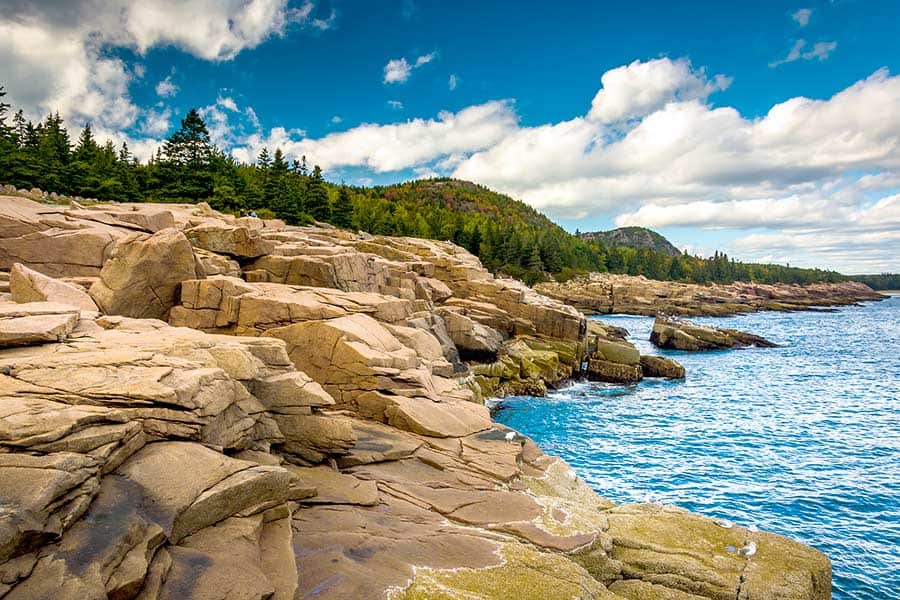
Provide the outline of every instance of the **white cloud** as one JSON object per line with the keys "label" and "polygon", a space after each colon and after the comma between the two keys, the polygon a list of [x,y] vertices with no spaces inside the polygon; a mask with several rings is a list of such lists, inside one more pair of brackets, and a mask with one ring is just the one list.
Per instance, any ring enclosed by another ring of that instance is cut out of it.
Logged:
{"label": "white cloud", "polygon": [[404,106],[402,102],[397,100],[388,100],[386,104],[391,108],[395,110],[401,110],[405,107]]}
{"label": "white cloud", "polygon": [[159,138],[165,135],[168,131],[170,127],[171,110],[167,108],[159,111],[151,109],[146,111],[143,117],[143,121],[140,127],[141,133],[147,135]]}
{"label": "white cloud", "polygon": [[[282,35],[292,24],[309,27],[314,5],[308,1],[297,8],[289,8],[286,0],[80,0],[59,1],[45,0],[32,2],[15,2],[13,8],[0,12],[0,77],[9,92],[9,99],[32,119],[39,119],[51,111],[59,111],[71,127],[78,128],[88,121],[98,130],[117,132],[133,127],[142,120],[142,111],[131,99],[129,88],[133,78],[142,78],[145,72],[143,64],[129,66],[109,52],[109,48],[129,48],[142,55],[155,46],[174,46],[205,60],[229,60],[245,49],[255,47],[270,37]],[[161,91],[168,94],[172,89],[163,84]]]}
{"label": "white cloud", "polygon": [[419,56],[412,64],[404,57],[389,60],[383,69],[383,84],[405,83],[409,78],[413,70],[431,62],[439,55],[434,51],[428,54]]}
{"label": "white cloud", "polygon": [[433,61],[437,57],[437,53],[438,52],[434,51],[425,55],[419,56],[415,62],[415,67],[417,68],[429,63]]}
{"label": "white cloud", "polygon": [[642,117],[662,108],[669,102],[678,101],[703,100],[713,92],[727,88],[731,82],[730,78],[718,74],[710,81],[703,69],[693,69],[688,59],[669,60],[668,57],[644,62],[638,61],[605,72],[601,78],[602,86],[594,98],[588,115],[590,119],[606,123]]}
{"label": "white cloud", "polygon": [[179,88],[176,84],[172,82],[171,75],[163,79],[156,85],[155,90],[159,97],[166,98],[174,97],[177,93]]}
{"label": "white cloud", "polygon": [[422,165],[439,157],[472,152],[495,145],[515,131],[518,120],[509,101],[495,101],[466,108],[456,113],[441,112],[436,119],[413,119],[405,122],[385,125],[365,124],[317,139],[299,137],[281,128],[273,128],[267,136],[257,135],[248,136],[241,147],[232,152],[239,159],[255,156],[262,147],[281,147],[288,157],[297,158],[304,155],[327,170],[342,166],[364,166],[378,172],[388,172]]}
{"label": "white cloud", "polygon": [[233,112],[240,112],[238,107],[235,101],[230,97],[225,97],[219,96],[217,99],[217,104],[222,107]]}
{"label": "white cloud", "polygon": [[794,62],[801,59],[806,60],[816,59],[820,61],[826,60],[837,47],[837,42],[833,41],[829,42],[818,42],[813,45],[812,49],[806,52],[801,51],[808,45],[805,39],[798,39],[785,58],[769,63],[769,66],[773,68],[788,63]]}
{"label": "white cloud", "polygon": [[455,74],[451,74],[448,81],[448,87],[450,91],[452,91],[456,89],[458,85],[459,81],[459,79]]}
{"label": "white cloud", "polygon": [[837,47],[837,42],[832,41],[830,42],[816,42],[812,50],[803,54],[803,58],[807,60],[816,59],[824,62]]}
{"label": "white cloud", "polygon": [[793,13],[791,17],[794,21],[798,23],[800,27],[804,27],[808,25],[811,16],[813,11],[807,8],[802,8]]}
{"label": "white cloud", "polygon": [[340,124],[343,120],[340,116],[336,115],[331,118],[330,122],[335,125]]}
{"label": "white cloud", "polygon": [[399,59],[393,59],[388,62],[383,69],[384,73],[383,80],[384,83],[402,83],[408,80],[411,72],[411,67],[404,57]]}

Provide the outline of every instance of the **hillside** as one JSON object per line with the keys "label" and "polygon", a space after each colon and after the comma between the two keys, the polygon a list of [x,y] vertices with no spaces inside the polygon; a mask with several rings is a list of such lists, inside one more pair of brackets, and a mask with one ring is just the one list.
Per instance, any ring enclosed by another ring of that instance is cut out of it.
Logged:
{"label": "hillside", "polygon": [[[74,144],[61,117],[52,114],[36,125],[20,118],[16,127],[2,126],[6,105],[0,105],[0,183],[12,186],[12,191],[37,188],[70,196],[111,201],[209,203],[214,209],[233,215],[254,213],[261,217],[277,217],[289,225],[311,224],[315,221],[378,235],[398,235],[452,241],[478,256],[487,269],[533,283],[553,277],[561,281],[586,272],[606,272],[696,283],[746,281],[765,283],[808,283],[841,281],[842,275],[831,271],[740,263],[720,253],[707,259],[680,255],[649,232],[604,239],[587,240],[570,234],[527,204],[473,183],[449,179],[427,179],[387,186],[353,187],[327,182],[319,166],[308,167],[306,158],[290,161],[279,148],[262,150],[253,164],[240,163],[213,144],[200,112],[192,108],[153,159],[143,163],[135,159],[126,146],[118,148],[111,142],[100,145],[87,125]],[[650,244],[618,245],[648,236]]]}
{"label": "hillside", "polygon": [[623,246],[638,249],[644,248],[670,256],[677,256],[681,254],[680,250],[659,233],[643,227],[625,227],[607,231],[591,232],[580,233],[580,237],[585,240],[596,241],[608,246]]}

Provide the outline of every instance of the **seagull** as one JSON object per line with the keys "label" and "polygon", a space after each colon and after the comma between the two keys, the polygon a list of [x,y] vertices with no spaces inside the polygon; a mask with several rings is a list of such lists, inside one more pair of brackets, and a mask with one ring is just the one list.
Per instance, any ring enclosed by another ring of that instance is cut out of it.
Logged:
{"label": "seagull", "polygon": [[572,469],[569,469],[567,473],[568,477],[573,481],[577,481],[578,477],[577,473]]}
{"label": "seagull", "polygon": [[751,541],[743,547],[738,550],[738,553],[748,559],[752,558],[757,552],[757,546],[755,541]]}
{"label": "seagull", "polygon": [[720,519],[714,519],[714,523],[720,527],[727,529],[729,529],[733,527],[733,523],[727,519],[723,519],[719,518]]}
{"label": "seagull", "polygon": [[516,432],[512,431],[509,431],[505,436],[506,441],[510,443],[512,443],[516,438]]}

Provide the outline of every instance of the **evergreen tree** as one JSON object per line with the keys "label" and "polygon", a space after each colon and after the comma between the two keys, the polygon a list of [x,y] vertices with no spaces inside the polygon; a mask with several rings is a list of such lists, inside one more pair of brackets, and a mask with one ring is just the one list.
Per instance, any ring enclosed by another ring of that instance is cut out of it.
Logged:
{"label": "evergreen tree", "polygon": [[291,174],[289,166],[280,148],[276,148],[271,165],[268,170],[268,176],[265,182],[264,193],[265,203],[275,214],[279,218],[290,224],[297,224],[300,220],[300,211],[298,205],[298,198],[293,197],[290,192],[288,181]]}
{"label": "evergreen tree", "polygon": [[7,115],[10,105],[1,101],[6,94],[3,87],[0,85],[0,176],[10,173],[15,162],[15,158],[18,148],[13,129],[7,125],[6,121]]}
{"label": "evergreen tree", "polygon": [[320,167],[316,165],[308,183],[305,201],[305,209],[308,214],[318,221],[326,221],[330,220],[331,214],[327,191]]}
{"label": "evergreen tree", "polygon": [[70,156],[71,145],[68,133],[63,124],[63,120],[58,113],[51,113],[47,117],[38,131],[38,142],[37,153],[41,171],[37,183],[38,187],[44,190],[59,190],[65,192],[69,188],[66,171]]}
{"label": "evergreen tree", "polygon": [[540,248],[537,244],[532,247],[531,254],[527,266],[528,270],[535,272],[543,272],[544,266],[541,257]]}
{"label": "evergreen tree", "polygon": [[339,190],[337,198],[332,211],[331,220],[332,224],[347,229],[352,228],[353,206],[349,190],[346,186],[342,186]]}
{"label": "evergreen tree", "polygon": [[163,172],[170,179],[165,189],[165,195],[172,199],[185,198],[197,201],[211,197],[213,190],[213,174],[211,166],[212,148],[208,130],[198,111],[192,108],[181,122],[181,127],[163,145]]}

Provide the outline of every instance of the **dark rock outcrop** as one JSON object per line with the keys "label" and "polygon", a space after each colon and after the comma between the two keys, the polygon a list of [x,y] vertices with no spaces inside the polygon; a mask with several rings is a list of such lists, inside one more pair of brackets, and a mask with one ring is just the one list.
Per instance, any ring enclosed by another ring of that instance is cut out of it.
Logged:
{"label": "dark rock outcrop", "polygon": [[752,346],[765,348],[778,347],[776,344],[760,336],[732,329],[717,328],[693,323],[687,321],[660,317],[656,317],[649,340],[658,347],[679,350],[692,351],[715,350],[748,347]]}

